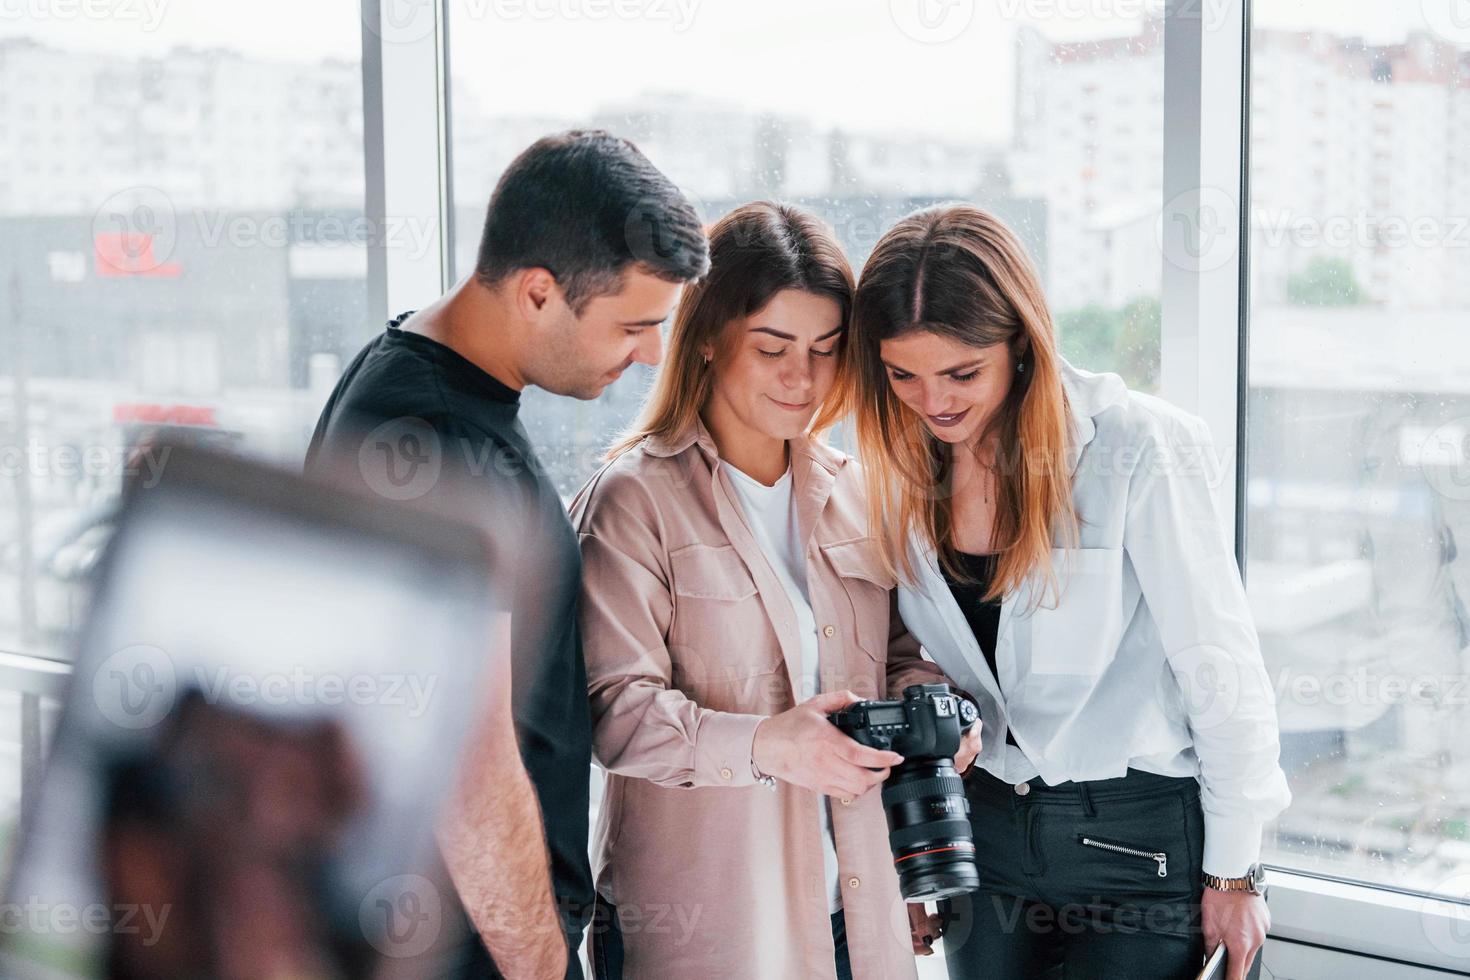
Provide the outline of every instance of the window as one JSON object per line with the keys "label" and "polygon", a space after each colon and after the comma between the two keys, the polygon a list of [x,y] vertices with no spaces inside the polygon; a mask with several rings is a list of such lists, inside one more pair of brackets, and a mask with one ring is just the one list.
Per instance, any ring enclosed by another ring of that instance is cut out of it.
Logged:
{"label": "window", "polygon": [[1257,0],[1251,42],[1253,124],[1251,156],[1251,184],[1248,436],[1246,515],[1249,594],[1280,712],[1283,758],[1295,800],[1268,835],[1268,859],[1283,865],[1412,889],[1443,892],[1470,870],[1470,688],[1467,684],[1470,576],[1470,342],[1464,330],[1470,310],[1470,202],[1463,179],[1470,147],[1451,125],[1470,111],[1470,25],[1449,0],[1398,0],[1347,10],[1281,0]]}
{"label": "window", "polygon": [[[895,219],[925,205],[963,198],[993,210],[1016,228],[1042,270],[1067,357],[1092,370],[1119,370],[1134,386],[1153,391],[1158,374],[1160,261],[1154,238],[1161,194],[1163,47],[1162,21],[1142,17],[1146,5],[1095,5],[1099,13],[1079,17],[1081,5],[1038,5],[1038,18],[1017,21],[984,4],[937,5],[938,19],[925,19],[913,3],[757,0],[735,4],[683,4],[653,0],[634,5],[488,4],[457,0],[450,4],[455,277],[471,271],[486,202],[498,176],[515,153],[543,134],[575,126],[601,126],[629,137],[694,199],[709,222],[746,200],[777,198],[808,206],[832,223],[856,269]],[[632,418],[651,373],[640,367],[593,404],[528,393],[523,417],[561,491],[569,496],[589,477],[610,437]],[[1099,158],[1087,146],[1115,142],[1126,127],[1129,153]],[[1125,93],[1146,107],[1126,106]]]}
{"label": "window", "polygon": [[301,4],[180,1],[164,5],[34,5],[36,16],[0,20],[0,92],[49,94],[40,112],[33,96],[0,101],[0,133],[52,132],[51,140],[0,141],[0,329],[6,356],[0,359],[0,649],[64,659],[83,603],[85,581],[105,542],[111,505],[130,472],[145,481],[161,461],[138,448],[160,433],[286,462],[299,461],[319,409],[341,366],[367,338],[362,130],[361,23],[353,0]]}
{"label": "window", "polygon": [[[0,651],[65,661],[83,610],[89,576],[109,535],[112,506],[125,478],[154,479],[167,459],[139,448],[156,435],[222,446],[284,463],[300,461],[318,411],[343,362],[365,341],[365,252],[359,232],[364,198],[359,16],[353,0],[315,2],[175,0],[167,4],[30,4],[26,18],[0,17],[0,99],[0,205],[0,605]],[[0,844],[10,853],[22,791],[36,777],[66,671],[42,661],[12,658],[0,696]],[[308,135],[330,147],[330,152],[305,150]]]}

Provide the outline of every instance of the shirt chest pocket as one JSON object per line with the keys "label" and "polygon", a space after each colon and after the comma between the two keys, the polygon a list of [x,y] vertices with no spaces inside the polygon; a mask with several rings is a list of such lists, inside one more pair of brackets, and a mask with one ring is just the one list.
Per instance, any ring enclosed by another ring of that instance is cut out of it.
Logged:
{"label": "shirt chest pocket", "polygon": [[[784,665],[778,641],[751,574],[733,547],[696,544],[673,551],[669,556],[674,609],[668,638],[673,684],[703,706],[716,710],[755,711],[774,696],[763,688],[781,682]],[[762,685],[762,679],[770,679],[771,685]]]}
{"label": "shirt chest pocket", "polygon": [[857,644],[871,659],[880,663],[886,661],[890,613],[890,592],[896,581],[885,573],[878,559],[875,542],[870,536],[852,540],[822,545],[822,551],[838,578],[842,592],[850,607]]}
{"label": "shirt chest pocket", "polygon": [[1123,611],[1123,549],[1103,548],[1053,549],[1052,561],[1061,589],[1060,601],[1053,603],[1050,595],[1030,614],[1031,672],[1044,675],[1070,674],[1094,676],[1102,673],[1113,660],[1125,627]]}

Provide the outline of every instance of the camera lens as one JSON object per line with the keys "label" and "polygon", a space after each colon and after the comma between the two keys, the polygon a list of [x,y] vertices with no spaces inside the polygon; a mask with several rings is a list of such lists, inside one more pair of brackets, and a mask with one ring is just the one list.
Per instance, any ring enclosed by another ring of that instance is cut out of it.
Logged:
{"label": "camera lens", "polygon": [[903,897],[910,902],[938,900],[973,891],[980,887],[975,857],[975,848],[969,816],[970,809],[962,781],[950,758],[930,758],[896,766],[881,790],[888,821],[890,843]]}

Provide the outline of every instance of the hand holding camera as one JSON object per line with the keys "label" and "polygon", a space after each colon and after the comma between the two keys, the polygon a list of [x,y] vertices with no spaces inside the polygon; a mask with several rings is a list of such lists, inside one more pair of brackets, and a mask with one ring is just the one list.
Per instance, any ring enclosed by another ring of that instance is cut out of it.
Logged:
{"label": "hand holding camera", "polygon": [[828,716],[860,700],[852,691],[840,691],[820,694],[786,711],[765,720],[757,727],[752,750],[752,762],[761,773],[829,796],[856,798],[883,782],[890,775],[890,768],[905,761],[899,753],[855,742],[829,723]]}

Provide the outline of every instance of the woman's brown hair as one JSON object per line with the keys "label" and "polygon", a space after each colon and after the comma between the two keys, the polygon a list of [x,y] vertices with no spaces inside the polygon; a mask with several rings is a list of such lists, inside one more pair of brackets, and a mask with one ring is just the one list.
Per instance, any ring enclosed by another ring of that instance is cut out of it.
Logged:
{"label": "woman's brown hair", "polygon": [[[607,452],[610,459],[651,436],[672,441],[692,427],[712,391],[714,371],[740,339],[727,326],[762,309],[780,290],[795,289],[834,299],[841,309],[841,322],[846,326],[851,312],[854,287],[853,271],[830,227],[811,213],[790,205],[762,201],[741,205],[719,220],[710,231],[710,271],[701,281],[686,287],[676,310],[664,362],[638,418]],[[849,373],[839,369],[833,388],[817,412],[810,431],[817,436],[839,420],[849,399]],[[715,350],[712,365],[704,360],[704,348]],[[845,330],[838,343],[844,351],[848,343]],[[839,366],[847,359],[839,350]]]}
{"label": "woman's brown hair", "polygon": [[1051,558],[1054,529],[1069,548],[1079,540],[1067,456],[1069,408],[1062,384],[1054,328],[1037,273],[1016,235],[996,217],[973,206],[955,204],[926,209],[905,217],[882,237],[864,267],[855,299],[848,348],[855,426],[868,489],[871,524],[878,539],[880,556],[891,574],[912,582],[916,573],[907,543],[914,531],[937,552],[944,569],[963,581],[952,540],[954,486],[950,447],[933,436],[922,419],[895,396],[879,354],[881,341],[925,330],[979,348],[1005,343],[1024,369],[1014,376],[1009,394],[982,434],[979,445],[995,439],[997,499],[993,536],[998,566],[986,599],[996,599],[1015,589],[1033,571],[1041,571],[1054,594],[1058,588]]}

